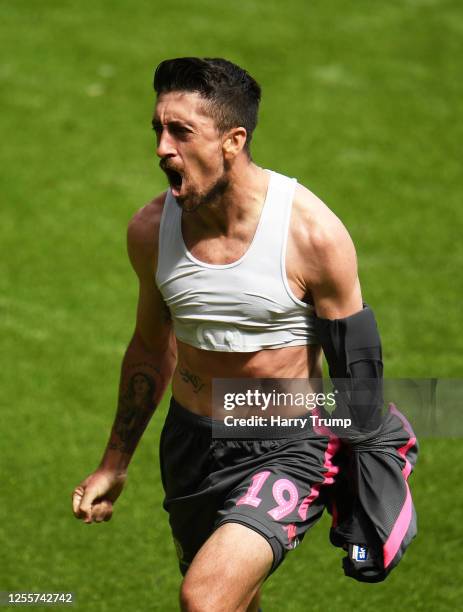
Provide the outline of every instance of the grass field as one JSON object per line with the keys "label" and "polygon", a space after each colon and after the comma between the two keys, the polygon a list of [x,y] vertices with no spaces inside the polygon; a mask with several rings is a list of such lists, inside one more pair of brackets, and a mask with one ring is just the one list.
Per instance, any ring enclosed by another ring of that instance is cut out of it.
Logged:
{"label": "grass field", "polygon": [[[1,170],[1,258],[0,291],[2,362],[0,373],[3,424],[1,437],[0,590],[74,591],[78,609],[86,612],[176,610],[179,576],[162,501],[156,449],[166,404],[161,406],[134,459],[127,488],[110,523],[87,527],[70,514],[70,492],[98,463],[114,413],[120,359],[133,327],[136,285],[125,254],[125,228],[131,214],[165,186],[155,158],[151,127],[153,69],[162,58],[184,55],[223,56],[243,65],[262,83],[264,94],[259,126],[252,153],[258,164],[296,177],[326,201],[345,222],[357,246],[364,297],[375,309],[382,333],[387,376],[462,377],[461,272],[463,266],[461,149],[463,125],[458,113],[463,97],[463,8],[459,0],[324,1],[251,0],[240,3],[100,0],[4,0],[0,1]],[[421,531],[400,565],[383,585],[362,585],[343,577],[339,554],[327,541],[328,520],[324,518],[264,587],[264,612],[334,612],[402,609],[452,611],[461,606],[461,508],[463,504],[461,440],[423,440],[420,461],[412,482]]]}

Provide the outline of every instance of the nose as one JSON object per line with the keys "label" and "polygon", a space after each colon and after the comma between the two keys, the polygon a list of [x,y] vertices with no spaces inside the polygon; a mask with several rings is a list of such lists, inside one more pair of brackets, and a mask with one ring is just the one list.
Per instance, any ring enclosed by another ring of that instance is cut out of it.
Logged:
{"label": "nose", "polygon": [[162,158],[176,156],[176,149],[172,138],[167,129],[163,129],[163,130],[157,133],[157,144],[156,153],[158,157]]}

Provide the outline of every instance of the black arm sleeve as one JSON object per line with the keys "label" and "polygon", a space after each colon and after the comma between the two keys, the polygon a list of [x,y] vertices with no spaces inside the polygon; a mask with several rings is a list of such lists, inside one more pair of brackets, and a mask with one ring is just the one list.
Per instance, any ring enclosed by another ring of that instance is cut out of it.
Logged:
{"label": "black arm sleeve", "polygon": [[365,304],[361,311],[346,318],[333,320],[315,317],[315,329],[329,366],[329,372],[337,392],[336,417],[351,418],[354,430],[358,433],[365,433],[375,431],[380,426],[383,404],[383,389],[382,382],[383,368],[381,342],[373,311]]}

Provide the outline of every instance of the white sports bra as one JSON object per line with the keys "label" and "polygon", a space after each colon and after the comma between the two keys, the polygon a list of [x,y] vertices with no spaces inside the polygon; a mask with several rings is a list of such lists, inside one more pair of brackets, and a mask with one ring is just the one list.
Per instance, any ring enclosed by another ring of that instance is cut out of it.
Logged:
{"label": "white sports bra", "polygon": [[182,210],[168,190],[161,219],[156,283],[170,311],[176,336],[182,342],[204,350],[227,352],[248,352],[318,343],[314,330],[314,308],[296,298],[290,289],[286,275],[285,258],[289,223],[296,180],[271,171],[268,191],[255,234],[247,250],[241,258],[229,264],[210,264],[197,260],[187,249],[182,236],[181,223]]}

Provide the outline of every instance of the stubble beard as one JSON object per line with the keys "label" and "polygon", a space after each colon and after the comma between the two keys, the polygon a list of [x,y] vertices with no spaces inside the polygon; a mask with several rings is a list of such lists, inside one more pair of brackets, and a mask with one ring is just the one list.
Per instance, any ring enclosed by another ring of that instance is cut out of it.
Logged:
{"label": "stubble beard", "polygon": [[230,185],[230,181],[227,170],[228,170],[226,161],[224,164],[223,170],[221,175],[206,192],[193,191],[186,195],[175,198],[177,203],[185,213],[192,213],[197,211],[200,207],[215,208],[219,206]]}

